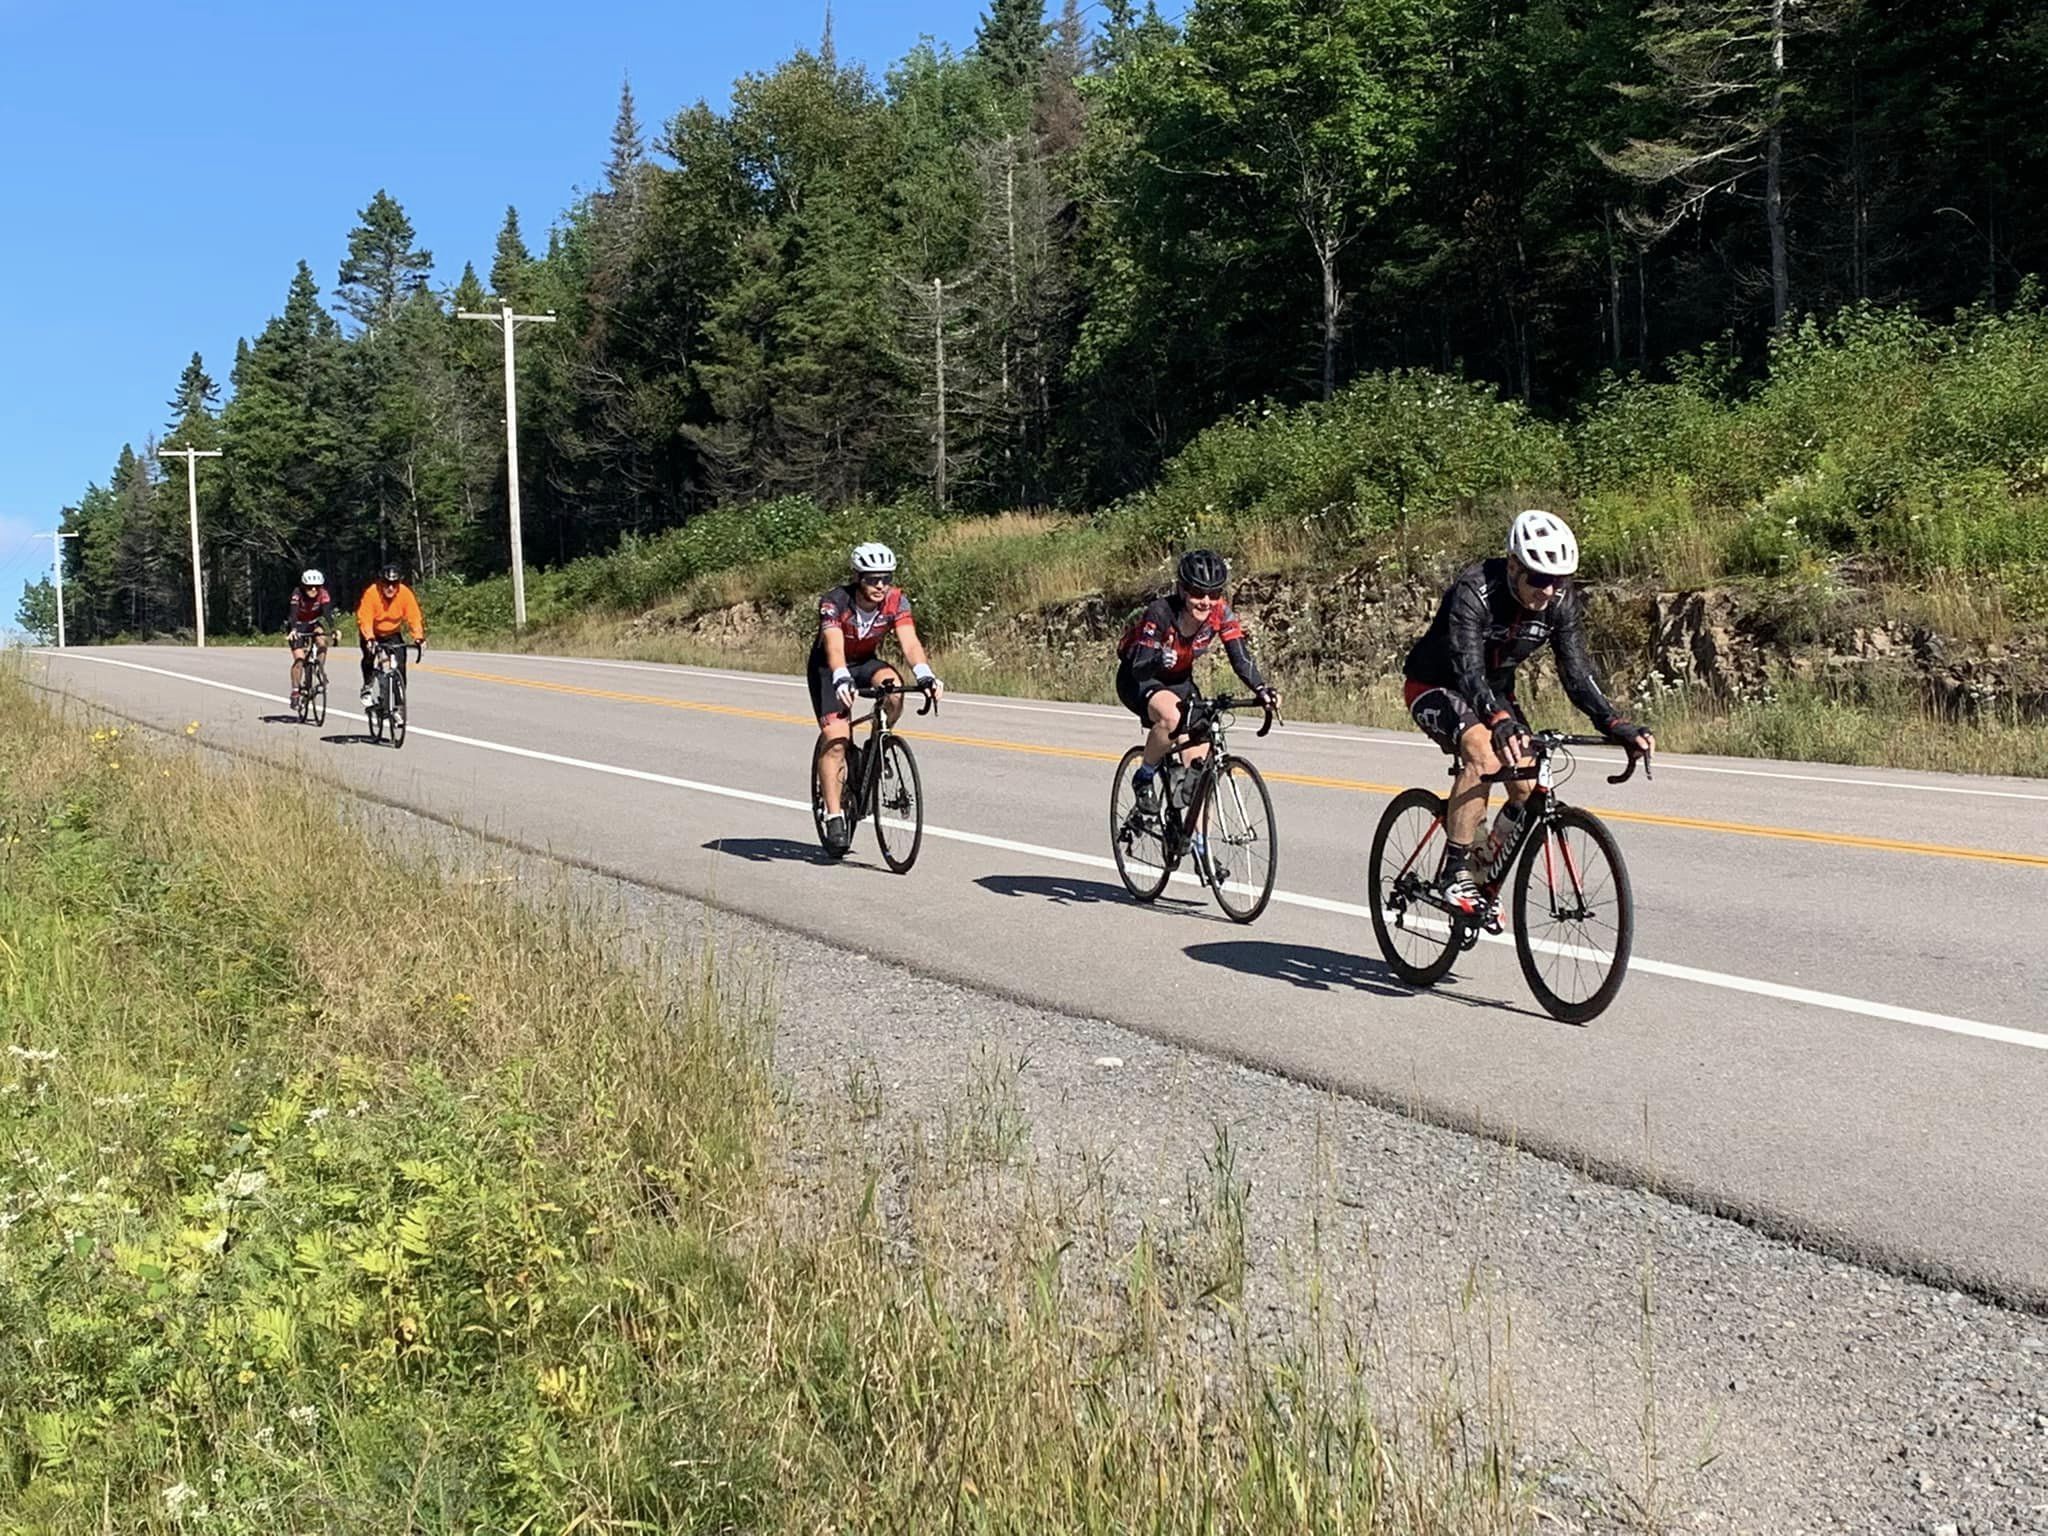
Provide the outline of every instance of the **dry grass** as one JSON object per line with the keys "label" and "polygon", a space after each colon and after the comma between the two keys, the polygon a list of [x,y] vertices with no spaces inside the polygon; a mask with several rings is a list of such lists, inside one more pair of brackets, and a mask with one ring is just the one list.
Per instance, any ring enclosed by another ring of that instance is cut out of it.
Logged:
{"label": "dry grass", "polygon": [[1254,1342],[1236,1298],[1253,1263],[1227,1155],[1214,1159],[1186,1216],[1122,1229],[1098,1184],[1035,1163],[1010,1061],[983,1058],[936,1129],[893,1123],[871,1090],[849,1114],[779,1104],[764,1070],[765,994],[710,965],[650,970],[604,922],[511,899],[493,872],[399,861],[272,772],[207,773],[190,755],[55,718],[0,676],[0,934],[6,935],[0,1135],[16,1154],[0,1175],[0,1473],[13,1498],[0,1524],[28,1530],[522,1529],[1083,1531],[1505,1533],[1531,1529],[1491,1308],[1448,1301],[1485,1373],[1423,1373],[1397,1401],[1377,1395],[1385,1318],[1332,1312],[1315,1261],[1301,1266],[1299,1322]]}

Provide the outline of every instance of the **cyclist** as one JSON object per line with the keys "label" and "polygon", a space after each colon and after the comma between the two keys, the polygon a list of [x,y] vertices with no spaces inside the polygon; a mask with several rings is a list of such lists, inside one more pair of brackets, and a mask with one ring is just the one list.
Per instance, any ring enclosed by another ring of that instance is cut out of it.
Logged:
{"label": "cyclist", "polygon": [[324,663],[331,640],[334,623],[334,602],[320,570],[308,568],[289,597],[285,627],[292,660],[290,671],[292,709],[299,706],[304,666],[309,650],[317,649],[319,660]]}
{"label": "cyclist", "polygon": [[402,682],[406,674],[407,662],[403,631],[409,629],[414,642],[424,643],[425,635],[424,621],[416,595],[402,580],[402,570],[396,563],[388,563],[381,568],[376,581],[366,588],[355,612],[361,650],[362,704],[367,709],[374,700],[375,652],[378,644],[396,638],[402,642],[396,649],[396,660]]}
{"label": "cyclist", "polygon": [[[1138,808],[1147,815],[1157,812],[1155,779],[1194,690],[1193,671],[1196,662],[1219,641],[1237,675],[1267,707],[1278,710],[1280,694],[1263,680],[1250,652],[1245,630],[1222,596],[1229,580],[1229,564],[1215,551],[1199,549],[1185,552],[1178,563],[1176,590],[1156,599],[1134,615],[1117,645],[1119,664],[1114,684],[1118,699],[1148,727],[1142,763],[1132,777]],[[1195,747],[1182,753],[1185,759],[1199,758],[1207,748]]]}
{"label": "cyclist", "polygon": [[[1405,661],[1405,701],[1420,728],[1459,762],[1445,819],[1447,846],[1438,881],[1445,902],[1468,915],[1482,915],[1483,902],[1471,870],[1472,851],[1481,834],[1490,796],[1484,776],[1528,762],[1529,729],[1514,696],[1515,668],[1547,643],[1554,649],[1565,692],[1600,732],[1638,756],[1654,751],[1654,737],[1647,729],[1624,718],[1605,696],[1594,675],[1586,637],[1582,598],[1571,579],[1579,564],[1576,538],[1561,519],[1541,509],[1518,512],[1509,529],[1505,557],[1488,558],[1457,573],[1430,627],[1411,649]],[[1511,807],[1523,804],[1534,791],[1532,781],[1511,779],[1505,786]]]}
{"label": "cyclist", "polygon": [[[819,628],[807,664],[810,695],[827,750],[821,761],[827,840],[836,852],[843,852],[851,840],[840,802],[841,773],[851,729],[850,718],[858,689],[900,682],[900,672],[878,655],[882,640],[893,632],[919,686],[929,686],[935,698],[943,693],[916,630],[910,602],[896,582],[897,556],[887,544],[867,541],[851,551],[849,581],[824,594],[818,602]],[[881,700],[893,725],[900,716],[904,699],[899,694]]]}

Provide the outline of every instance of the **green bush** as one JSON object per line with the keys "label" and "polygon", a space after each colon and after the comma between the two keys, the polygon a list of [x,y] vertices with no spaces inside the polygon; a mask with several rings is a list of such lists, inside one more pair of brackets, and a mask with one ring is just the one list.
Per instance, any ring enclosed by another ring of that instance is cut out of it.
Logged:
{"label": "green bush", "polygon": [[1290,409],[1267,407],[1210,427],[1167,464],[1157,485],[1104,515],[1128,551],[1147,555],[1200,542],[1229,545],[1233,534],[1259,524],[1287,524],[1329,545],[1472,507],[1480,499],[1520,487],[1555,487],[1564,479],[1565,457],[1562,435],[1485,386],[1421,370],[1368,374],[1330,400]]}

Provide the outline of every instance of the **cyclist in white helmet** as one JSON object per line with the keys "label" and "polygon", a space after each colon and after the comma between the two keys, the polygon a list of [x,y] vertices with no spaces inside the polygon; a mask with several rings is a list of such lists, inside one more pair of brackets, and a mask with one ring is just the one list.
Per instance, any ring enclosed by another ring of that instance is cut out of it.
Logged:
{"label": "cyclist in white helmet", "polygon": [[299,703],[304,663],[310,649],[317,647],[320,660],[324,663],[329,645],[334,635],[334,602],[320,570],[309,568],[303,572],[289,599],[285,628],[291,653],[291,707],[296,710]]}
{"label": "cyclist in white helmet", "polygon": [[[1515,668],[1547,643],[1553,648],[1566,694],[1599,731],[1638,756],[1654,751],[1653,734],[1619,714],[1596,681],[1586,637],[1582,599],[1571,579],[1578,567],[1578,543],[1566,523],[1550,512],[1532,508],[1516,514],[1509,531],[1505,554],[1462,569],[1446,592],[1432,624],[1405,659],[1405,698],[1419,727],[1459,761],[1446,816],[1447,847],[1440,875],[1442,893],[1451,904],[1476,916],[1483,904],[1470,870],[1470,854],[1484,824],[1490,789],[1484,776],[1525,763],[1528,727],[1514,697]],[[1524,802],[1534,790],[1530,781],[1509,781],[1505,786],[1510,802]]]}
{"label": "cyclist in white helmet", "polygon": [[[841,772],[857,689],[901,681],[897,669],[878,655],[882,640],[893,632],[919,686],[928,686],[936,696],[944,692],[917,633],[909,600],[896,583],[897,556],[887,544],[867,542],[851,551],[849,581],[823,595],[819,602],[819,628],[807,665],[810,695],[827,750],[820,760],[826,815],[826,839],[841,853],[849,843],[847,824],[840,805]],[[881,700],[892,724],[899,718],[904,702],[900,694]]]}

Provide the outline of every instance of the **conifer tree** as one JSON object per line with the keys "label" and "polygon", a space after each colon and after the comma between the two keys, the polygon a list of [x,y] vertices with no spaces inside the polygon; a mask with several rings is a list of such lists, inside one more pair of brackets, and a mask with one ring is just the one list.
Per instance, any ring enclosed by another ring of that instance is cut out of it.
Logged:
{"label": "conifer tree", "polygon": [[426,286],[432,269],[432,253],[415,247],[416,232],[400,205],[381,188],[359,215],[360,223],[348,236],[348,253],[338,273],[338,307],[360,326],[372,329],[388,323],[411,296]]}
{"label": "conifer tree", "polygon": [[523,290],[532,258],[523,240],[517,208],[508,204],[503,224],[497,237],[494,259],[489,272],[493,296],[503,299],[516,299]]}

